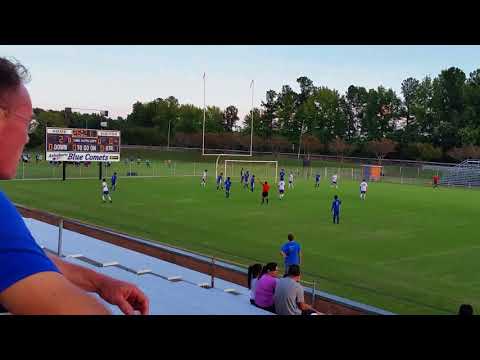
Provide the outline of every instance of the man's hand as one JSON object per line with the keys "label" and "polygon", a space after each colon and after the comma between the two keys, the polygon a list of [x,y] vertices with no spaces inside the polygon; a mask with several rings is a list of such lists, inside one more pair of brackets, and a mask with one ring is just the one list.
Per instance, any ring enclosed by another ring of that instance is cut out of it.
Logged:
{"label": "man's hand", "polygon": [[135,315],[135,311],[139,311],[143,315],[148,315],[149,311],[149,301],[142,291],[134,285],[127,282],[122,281],[107,277],[99,283],[97,292],[104,300],[113,305],[118,306],[123,313],[127,315]]}

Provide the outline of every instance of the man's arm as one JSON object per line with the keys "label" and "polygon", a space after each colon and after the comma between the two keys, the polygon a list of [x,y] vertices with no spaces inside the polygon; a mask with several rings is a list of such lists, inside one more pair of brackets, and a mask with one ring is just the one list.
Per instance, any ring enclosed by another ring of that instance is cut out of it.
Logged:
{"label": "man's arm", "polygon": [[96,293],[106,301],[111,304],[116,305],[127,315],[133,315],[137,310],[143,315],[149,314],[149,303],[148,299],[141,290],[134,285],[127,282],[121,281],[81,266],[69,263],[54,255],[48,254],[49,257],[68,280],[83,290]]}
{"label": "man's arm", "polygon": [[110,314],[109,310],[95,298],[75,286],[59,273],[49,271],[34,274],[18,281],[0,293],[0,302],[11,314],[28,315],[106,315]]}

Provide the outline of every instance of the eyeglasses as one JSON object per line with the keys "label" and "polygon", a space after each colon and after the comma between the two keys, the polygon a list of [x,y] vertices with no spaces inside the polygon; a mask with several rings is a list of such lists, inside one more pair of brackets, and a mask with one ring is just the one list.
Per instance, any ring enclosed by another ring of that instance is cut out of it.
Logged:
{"label": "eyeglasses", "polygon": [[12,114],[26,121],[29,121],[28,129],[27,130],[28,134],[30,134],[34,133],[37,128],[39,124],[39,122],[36,118],[35,115],[32,115],[32,117],[26,117],[18,113],[15,112]]}

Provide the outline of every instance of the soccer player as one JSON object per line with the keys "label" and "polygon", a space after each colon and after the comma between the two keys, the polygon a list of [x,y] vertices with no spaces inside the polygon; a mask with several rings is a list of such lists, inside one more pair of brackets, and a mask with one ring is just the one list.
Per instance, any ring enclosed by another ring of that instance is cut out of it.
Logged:
{"label": "soccer player", "polygon": [[333,223],[339,224],[339,220],[340,210],[341,201],[339,200],[337,195],[334,196],[334,200],[332,203],[331,209],[333,217]]}
{"label": "soccer player", "polygon": [[317,172],[317,173],[315,177],[315,188],[318,188],[320,183],[320,177],[321,179],[320,173]]}
{"label": "soccer player", "polygon": [[439,183],[440,177],[438,175],[434,175],[436,176],[433,176],[433,188],[437,188]]}
{"label": "soccer player", "polygon": [[285,190],[285,182],[284,180],[280,180],[278,185],[279,191],[279,198],[280,200],[283,199]]}
{"label": "soccer player", "polygon": [[248,170],[247,170],[244,175],[244,189],[248,189],[249,172]]}
{"label": "soccer player", "polygon": [[115,171],[113,175],[111,178],[111,185],[112,191],[115,191],[116,190],[117,174]]}
{"label": "soccer player", "polygon": [[244,179],[244,170],[242,166],[241,170],[240,175],[241,173],[241,183],[243,183]]}
{"label": "soccer player", "polygon": [[146,162],[146,166],[149,167],[150,167],[150,160],[147,159]]}
{"label": "soccer player", "polygon": [[225,182],[225,188],[226,194],[226,198],[229,198],[230,196],[231,182],[230,177],[227,177],[226,181]]}
{"label": "soccer player", "polygon": [[255,175],[252,174],[250,181],[250,184],[251,192],[254,192],[255,182]]}
{"label": "soccer player", "polygon": [[281,181],[284,180],[285,174],[285,170],[282,168],[280,172],[280,179]]}
{"label": "soccer player", "polygon": [[366,196],[366,192],[367,192],[368,185],[365,179],[363,179],[362,183],[360,185],[360,196],[361,200],[365,200]]}
{"label": "soccer player", "polygon": [[336,186],[334,187],[338,189],[337,181],[338,177],[337,174],[334,174],[331,179],[331,186]]}
{"label": "soccer player", "polygon": [[207,174],[207,169],[205,169],[202,176],[201,186],[205,187],[206,186]]}
{"label": "soccer player", "polygon": [[106,200],[106,197],[108,197],[108,201],[109,199],[110,203],[112,203],[112,199],[109,193],[109,190],[108,185],[105,179],[104,178],[102,182],[102,186],[103,192],[102,199],[105,204]]}
{"label": "soccer player", "polygon": [[221,172],[217,177],[216,183],[217,187],[217,189],[218,191],[221,186],[222,191],[223,189],[223,172]]}
{"label": "soccer player", "polygon": [[289,189],[294,187],[294,176],[292,171],[289,176],[289,183],[288,185]]}
{"label": "soccer player", "polygon": [[267,181],[266,180],[262,186],[262,204],[266,201],[267,205],[268,203],[268,199],[269,191],[270,187]]}

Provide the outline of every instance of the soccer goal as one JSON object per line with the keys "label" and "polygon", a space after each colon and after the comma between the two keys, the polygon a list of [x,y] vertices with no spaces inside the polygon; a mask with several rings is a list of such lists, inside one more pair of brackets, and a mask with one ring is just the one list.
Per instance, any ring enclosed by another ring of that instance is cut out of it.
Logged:
{"label": "soccer goal", "polygon": [[[271,161],[249,160],[242,160],[224,159],[224,178],[229,176],[233,180],[240,179],[240,175],[243,168],[243,172],[248,171],[250,175],[254,175],[258,182],[266,180],[277,184],[278,170],[278,161]],[[222,171],[219,168],[218,171]]]}

